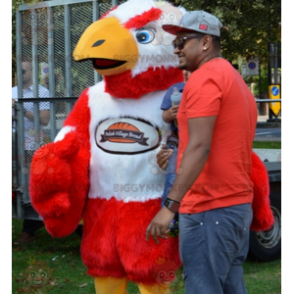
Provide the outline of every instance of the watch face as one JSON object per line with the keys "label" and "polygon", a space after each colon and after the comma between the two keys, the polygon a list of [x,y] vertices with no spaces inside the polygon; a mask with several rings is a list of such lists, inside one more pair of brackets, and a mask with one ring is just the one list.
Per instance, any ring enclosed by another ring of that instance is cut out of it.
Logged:
{"label": "watch face", "polygon": [[167,198],[165,201],[164,205],[169,208],[171,207],[169,207],[171,203],[170,199]]}
{"label": "watch face", "polygon": [[177,202],[167,198],[164,203],[164,204],[166,207],[174,212],[177,212],[180,206],[181,205]]}
{"label": "watch face", "polygon": [[178,207],[177,203],[173,202],[172,201],[170,206],[173,211],[177,211]]}

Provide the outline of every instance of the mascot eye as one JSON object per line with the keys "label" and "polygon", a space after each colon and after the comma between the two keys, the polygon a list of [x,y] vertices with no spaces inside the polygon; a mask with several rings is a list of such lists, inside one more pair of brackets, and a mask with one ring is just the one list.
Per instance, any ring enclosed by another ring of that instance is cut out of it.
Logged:
{"label": "mascot eye", "polygon": [[153,41],[155,37],[155,35],[153,31],[149,29],[143,29],[141,30],[136,33],[136,37],[139,43],[145,44],[149,43]]}
{"label": "mascot eye", "polygon": [[43,271],[40,273],[41,278],[42,277],[43,278],[47,277],[47,273]]}

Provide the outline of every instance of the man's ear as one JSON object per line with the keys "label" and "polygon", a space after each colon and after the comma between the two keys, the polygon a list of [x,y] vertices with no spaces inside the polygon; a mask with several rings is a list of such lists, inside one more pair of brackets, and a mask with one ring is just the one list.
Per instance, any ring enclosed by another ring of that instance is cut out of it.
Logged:
{"label": "man's ear", "polygon": [[202,46],[204,51],[208,50],[212,44],[212,37],[209,35],[205,35],[203,39],[203,43]]}

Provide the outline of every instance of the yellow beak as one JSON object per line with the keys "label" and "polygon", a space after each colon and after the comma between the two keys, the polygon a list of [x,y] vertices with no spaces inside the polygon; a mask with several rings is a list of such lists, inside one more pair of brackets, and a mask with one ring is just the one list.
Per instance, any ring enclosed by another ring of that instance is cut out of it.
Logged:
{"label": "yellow beak", "polygon": [[101,20],[96,21],[88,27],[81,37],[73,53],[73,57],[75,61],[79,61],[91,59],[93,61],[93,65],[96,71],[102,75],[113,75],[122,73],[133,68],[136,64],[139,57],[138,48],[133,36],[128,29],[122,27],[116,17],[108,17]]}

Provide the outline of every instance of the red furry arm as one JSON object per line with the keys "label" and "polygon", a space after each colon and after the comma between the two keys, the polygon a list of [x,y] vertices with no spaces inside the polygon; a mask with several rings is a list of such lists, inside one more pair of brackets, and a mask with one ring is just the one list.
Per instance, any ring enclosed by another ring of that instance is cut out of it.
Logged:
{"label": "red furry arm", "polygon": [[253,220],[251,226],[251,230],[257,231],[261,231],[270,229],[274,222],[274,219],[272,211],[270,207],[270,200],[269,196],[270,194],[268,173],[266,167],[258,156],[258,155],[252,152],[252,170],[251,179],[253,183],[254,198],[252,203],[253,215]]}
{"label": "red furry arm", "polygon": [[89,134],[90,112],[88,106],[88,96],[86,90],[82,94],[66,121],[63,128],[55,139],[56,142],[47,144],[36,151],[33,158],[31,166],[30,183],[30,192],[32,203],[35,209],[43,218],[48,232],[55,237],[61,237],[71,234],[77,226],[82,217],[87,198],[89,186],[89,177],[88,173],[90,158],[90,145]]}

